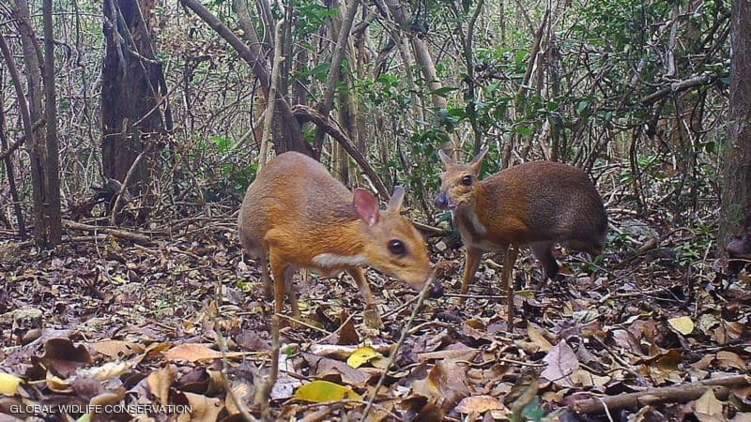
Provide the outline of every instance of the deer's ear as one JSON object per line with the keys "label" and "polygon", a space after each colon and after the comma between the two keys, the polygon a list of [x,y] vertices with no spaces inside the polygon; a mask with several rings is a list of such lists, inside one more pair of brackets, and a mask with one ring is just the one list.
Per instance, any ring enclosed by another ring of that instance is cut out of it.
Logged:
{"label": "deer's ear", "polygon": [[439,157],[444,164],[445,166],[451,165],[455,163],[453,159],[447,154],[442,150],[439,150],[438,153]]}
{"label": "deer's ear", "polygon": [[476,155],[470,163],[470,166],[477,175],[480,171],[482,167],[482,164],[487,153],[488,153],[488,149],[489,148],[485,147]]}
{"label": "deer's ear", "polygon": [[374,225],[378,222],[380,214],[379,213],[379,204],[377,198],[370,192],[364,189],[359,188],[354,190],[353,195],[353,206],[358,216],[370,226]]}
{"label": "deer's ear", "polygon": [[398,213],[401,209],[405,195],[405,189],[401,186],[396,186],[389,201],[388,206],[388,210],[394,211]]}

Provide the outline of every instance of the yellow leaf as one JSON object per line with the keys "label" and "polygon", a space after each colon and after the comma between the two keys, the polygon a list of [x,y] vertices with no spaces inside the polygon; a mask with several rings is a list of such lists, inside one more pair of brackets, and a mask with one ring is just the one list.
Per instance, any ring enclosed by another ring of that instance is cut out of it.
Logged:
{"label": "yellow leaf", "polygon": [[354,368],[358,368],[374,359],[383,357],[382,355],[371,347],[366,346],[358,349],[349,356],[347,363],[350,367]]}
{"label": "yellow leaf", "polygon": [[684,317],[680,317],[669,319],[668,322],[673,328],[679,332],[684,335],[689,335],[694,329],[695,325],[691,318],[687,316],[682,316]]}
{"label": "yellow leaf", "polygon": [[362,401],[362,397],[350,388],[327,381],[317,380],[304,385],[297,389],[294,396],[295,399],[305,401],[319,403],[325,402],[340,401],[345,399]]}
{"label": "yellow leaf", "polygon": [[8,396],[12,396],[17,394],[18,388],[22,380],[15,376],[10,374],[0,373],[0,394]]}

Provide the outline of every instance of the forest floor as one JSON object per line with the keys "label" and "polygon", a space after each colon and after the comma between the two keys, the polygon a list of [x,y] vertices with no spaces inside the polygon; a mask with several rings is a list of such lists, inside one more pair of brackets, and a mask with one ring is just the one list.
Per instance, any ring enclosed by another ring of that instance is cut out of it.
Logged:
{"label": "forest floor", "polygon": [[[520,413],[527,419],[590,420],[751,420],[751,387],[748,376],[751,359],[751,281],[746,273],[731,282],[721,276],[722,263],[708,258],[710,246],[697,245],[693,234],[623,218],[611,230],[611,243],[595,266],[576,256],[560,256],[566,280],[541,284],[539,266],[526,252],[515,264],[516,283],[530,287],[515,295],[517,314],[513,331],[507,325],[497,257],[486,256],[464,306],[458,297],[463,261],[462,249],[447,248],[439,237],[430,240],[446,296],[426,299],[369,411],[368,420],[504,420]],[[232,217],[188,219],[145,233],[150,241],[140,244],[115,236],[68,231],[75,238],[50,251],[16,243],[0,243],[0,392],[0,422],[10,417],[47,416],[47,420],[109,420],[151,416],[155,420],[242,420],[241,410],[259,417],[253,395],[268,371],[271,342],[271,302],[264,298],[257,265],[242,259]],[[304,323],[282,329],[281,370],[269,407],[275,420],[359,420],[379,381],[391,347],[397,342],[416,302],[416,292],[371,270],[367,273],[386,329],[373,331],[362,324],[363,301],[349,277],[298,283]],[[684,385],[708,380],[720,385],[713,388]],[[104,418],[86,412],[113,411]],[[624,393],[643,393],[636,402]],[[654,390],[679,385],[679,390]]]}

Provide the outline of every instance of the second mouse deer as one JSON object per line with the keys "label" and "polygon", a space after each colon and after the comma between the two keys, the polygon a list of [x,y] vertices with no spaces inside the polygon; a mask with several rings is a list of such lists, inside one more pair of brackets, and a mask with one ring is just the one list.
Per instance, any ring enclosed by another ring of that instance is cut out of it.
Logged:
{"label": "second mouse deer", "polygon": [[510,277],[520,247],[530,247],[543,266],[545,278],[554,278],[558,273],[559,267],[552,253],[553,244],[561,243],[573,250],[586,252],[592,256],[601,254],[606,241],[607,219],[602,200],[592,183],[584,172],[570,165],[547,161],[530,162],[511,167],[480,181],[481,166],[488,149],[483,149],[469,164],[458,163],[441,151],[439,155],[445,166],[440,192],[435,201],[437,208],[451,210],[466,249],[466,258],[461,294],[466,294],[478,268],[482,254],[489,251],[506,251],[502,276],[502,282],[507,291],[509,328],[513,321],[513,290]]}

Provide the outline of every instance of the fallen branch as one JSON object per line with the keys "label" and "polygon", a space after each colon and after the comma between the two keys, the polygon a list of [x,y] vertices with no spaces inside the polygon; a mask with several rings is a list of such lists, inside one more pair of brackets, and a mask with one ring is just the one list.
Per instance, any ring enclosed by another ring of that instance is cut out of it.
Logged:
{"label": "fallen branch", "polygon": [[721,400],[727,399],[731,387],[743,387],[751,385],[751,376],[745,375],[739,375],[723,378],[711,379],[699,382],[668,387],[655,388],[639,392],[622,394],[614,396],[583,399],[574,401],[569,407],[578,413],[587,414],[596,414],[604,412],[629,408],[635,408],[662,403],[682,403],[698,399],[710,388],[714,390],[714,394]]}
{"label": "fallen branch", "polygon": [[145,244],[150,244],[151,240],[148,236],[141,234],[119,229],[89,225],[68,220],[63,220],[63,226],[69,229],[93,232],[97,232],[132,241],[136,243]]}

